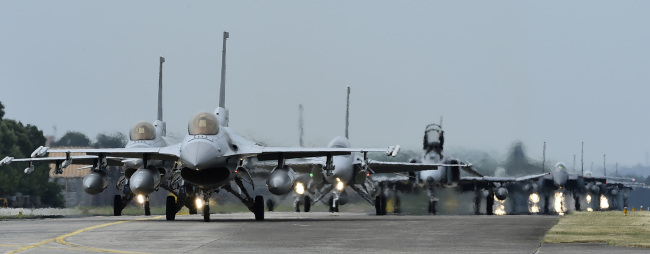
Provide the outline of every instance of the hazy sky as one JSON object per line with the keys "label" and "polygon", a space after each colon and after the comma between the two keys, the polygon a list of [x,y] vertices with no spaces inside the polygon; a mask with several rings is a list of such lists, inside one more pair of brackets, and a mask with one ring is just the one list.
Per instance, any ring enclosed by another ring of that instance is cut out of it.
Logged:
{"label": "hazy sky", "polygon": [[227,62],[227,105],[230,110],[230,126],[246,137],[275,145],[292,146],[298,145],[298,103],[305,107],[305,140],[309,145],[324,146],[335,136],[344,134],[346,86],[352,87],[350,139],[354,147],[381,147],[396,144],[408,149],[421,149],[424,126],[443,117],[447,148],[483,149],[504,156],[515,139],[525,142],[529,157],[541,159],[543,142],[547,141],[547,159],[572,163],[574,153],[580,158],[580,142],[585,141],[585,162],[601,166],[604,153],[608,162],[626,165],[645,163],[649,148],[650,68],[650,1],[220,1],[1,1],[0,6],[0,101],[5,105],[6,117],[35,125],[52,135],[57,125],[59,137],[69,130],[81,131],[93,138],[100,132],[125,132],[139,120],[156,120],[159,55],[164,57],[164,116],[170,133],[179,136],[187,134],[187,122],[198,110],[212,111],[218,104],[223,30],[229,31]]}

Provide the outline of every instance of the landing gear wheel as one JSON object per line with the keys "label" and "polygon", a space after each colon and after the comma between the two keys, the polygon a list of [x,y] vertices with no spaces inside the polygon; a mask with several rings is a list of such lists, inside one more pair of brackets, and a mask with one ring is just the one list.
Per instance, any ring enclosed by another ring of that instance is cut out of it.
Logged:
{"label": "landing gear wheel", "polygon": [[310,211],[311,203],[311,198],[308,196],[304,196],[304,212],[308,212]]}
{"label": "landing gear wheel", "polygon": [[197,211],[198,209],[195,204],[191,204],[193,205],[188,206],[189,214],[192,215],[196,214],[199,212]]}
{"label": "landing gear wheel", "polygon": [[550,214],[549,207],[549,203],[550,199],[548,194],[544,194],[544,198],[543,196],[544,202],[543,213],[546,214]]}
{"label": "landing gear wheel", "polygon": [[486,198],[486,215],[493,215],[494,213],[493,214],[494,199],[494,195],[493,195],[490,193]]}
{"label": "landing gear wheel", "polygon": [[145,215],[148,216],[152,215],[151,214],[150,206],[150,202],[149,201],[145,201],[144,204]]}
{"label": "landing gear wheel", "polygon": [[333,207],[334,212],[338,212],[337,213],[339,212],[339,207],[340,205],[338,200],[337,200],[335,201],[334,202],[334,209]]}
{"label": "landing gear wheel", "polygon": [[260,221],[264,220],[264,200],[262,196],[258,195],[257,197],[256,195],[254,202],[253,211],[255,215],[255,219],[256,221]]}
{"label": "landing gear wheel", "polygon": [[171,220],[175,220],[176,210],[176,200],[174,196],[167,196],[166,201],[166,220],[171,221]]}
{"label": "landing gear wheel", "polygon": [[268,199],[266,203],[268,211],[270,211],[270,212],[274,210],[275,206],[274,201],[272,199]]}
{"label": "landing gear wheel", "polygon": [[301,202],[297,201],[295,203],[295,212],[300,212],[300,203]]}
{"label": "landing gear wheel", "polygon": [[429,214],[434,215],[438,214],[437,213],[436,204],[437,206],[437,201],[433,200],[430,200],[429,202],[429,206],[428,210]]}
{"label": "landing gear wheel", "polygon": [[399,197],[400,196],[395,195],[394,208],[394,213],[397,214],[401,213],[401,201]]}
{"label": "landing gear wheel", "polygon": [[332,212],[333,214],[334,210],[334,198],[332,197],[331,196],[328,202],[329,210],[329,212]]}
{"label": "landing gear wheel", "polygon": [[122,203],[122,199],[120,195],[115,195],[114,198],[113,207],[114,205],[114,216],[121,216],[122,211],[123,207]]}
{"label": "landing gear wheel", "polygon": [[375,203],[376,215],[380,216],[386,214],[386,201],[384,196],[382,195],[376,196]]}
{"label": "landing gear wheel", "polygon": [[203,210],[204,222],[210,222],[210,209],[208,204],[206,204],[203,206]]}

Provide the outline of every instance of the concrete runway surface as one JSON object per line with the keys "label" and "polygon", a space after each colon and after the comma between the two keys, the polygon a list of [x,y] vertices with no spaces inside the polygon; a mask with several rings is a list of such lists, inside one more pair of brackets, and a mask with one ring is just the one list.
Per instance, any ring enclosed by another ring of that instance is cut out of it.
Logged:
{"label": "concrete runway surface", "polygon": [[337,213],[315,212],[307,213],[274,212],[266,214],[266,220],[261,222],[255,221],[252,213],[212,214],[212,222],[203,222],[200,215],[177,216],[177,221],[166,221],[163,216],[104,216],[0,221],[0,251],[7,253],[90,253],[97,252],[120,253],[339,253],[565,253],[648,253],[647,249],[620,248],[597,244],[564,244],[540,245],[543,234],[557,222],[558,216],[392,216],[376,216],[363,213]]}

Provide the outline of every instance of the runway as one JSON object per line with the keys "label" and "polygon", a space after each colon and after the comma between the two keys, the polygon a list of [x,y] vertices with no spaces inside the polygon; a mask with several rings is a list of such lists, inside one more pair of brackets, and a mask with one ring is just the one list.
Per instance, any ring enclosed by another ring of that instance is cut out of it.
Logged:
{"label": "runway", "polygon": [[[106,216],[0,221],[2,236],[0,240],[0,250],[5,253],[90,253],[94,252],[127,253],[303,253],[404,253],[550,253],[578,251],[592,246],[594,250],[625,251],[629,248],[602,249],[602,245],[550,245],[545,252],[545,246],[539,247],[542,236],[557,222],[558,216],[376,216],[363,213],[338,213],[316,212],[308,213],[275,212],[266,214],[266,221],[254,221],[252,213],[212,214],[212,222],[203,222],[200,215],[177,216],[177,221],[166,221],[163,216],[124,216],[120,217]],[[633,252],[638,249],[628,249]]]}

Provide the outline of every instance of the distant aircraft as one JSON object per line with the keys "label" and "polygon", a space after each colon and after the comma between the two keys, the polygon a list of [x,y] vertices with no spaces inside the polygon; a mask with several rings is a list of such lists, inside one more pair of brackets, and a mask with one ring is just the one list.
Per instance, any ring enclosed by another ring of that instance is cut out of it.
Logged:
{"label": "distant aircraft", "polygon": [[[475,211],[478,215],[480,202],[484,191],[488,192],[486,199],[486,214],[491,215],[493,212],[494,197],[500,200],[505,200],[508,195],[508,191],[505,185],[517,182],[523,182],[538,179],[548,174],[531,175],[520,177],[498,177],[484,176],[473,169],[471,165],[461,163],[458,159],[448,158],[443,155],[444,133],[441,120],[440,124],[430,124],[425,127],[423,147],[424,155],[420,158],[415,158],[411,162],[415,163],[438,164],[442,166],[437,170],[425,170],[417,172],[409,172],[409,181],[410,189],[419,188],[425,188],[429,197],[428,206],[428,210],[429,214],[436,214],[438,198],[436,192],[436,188],[440,187],[445,188],[459,186],[462,191],[475,191]],[[384,176],[379,180],[381,188],[388,189],[395,185],[404,181],[405,177],[397,175]],[[461,177],[461,169],[472,175],[468,177]]]}
{"label": "distant aircraft", "polygon": [[[0,165],[16,162],[30,162],[24,173],[31,173],[33,169],[33,162],[47,162],[55,164],[55,174],[62,174],[64,168],[71,164],[92,165],[90,173],[84,177],[83,182],[84,191],[89,194],[94,195],[101,193],[108,185],[108,180],[106,170],[106,166],[123,166],[127,167],[115,186],[125,195],[115,195],[114,200],[114,215],[119,216],[124,208],[136,195],[140,195],[139,202],[143,204],[146,215],[151,215],[148,195],[162,187],[171,192],[178,192],[170,185],[171,175],[170,170],[173,165],[160,160],[148,160],[148,167],[143,167],[142,159],[125,159],[121,158],[91,155],[72,156],[68,152],[66,157],[40,157],[46,155],[48,148],[40,147],[32,154],[32,158],[20,159],[6,158],[0,161]],[[162,65],[165,60],[160,56],[160,67],[158,101],[158,119],[152,123],[145,121],[138,122],[131,128],[125,149],[138,148],[159,148],[168,146],[170,142],[166,137],[166,124],[162,118]]]}
{"label": "distant aircraft", "polygon": [[[435,171],[437,167],[445,165],[439,164],[396,162],[385,162],[368,159],[366,153],[362,154],[356,154],[333,156],[333,171],[322,170],[326,165],[326,161],[318,158],[289,160],[285,163],[303,174],[307,174],[311,176],[298,181],[295,189],[296,199],[294,203],[296,211],[300,211],[300,203],[304,204],[304,211],[309,212],[312,205],[329,195],[327,203],[331,212],[338,212],[340,206],[348,203],[348,187],[376,208],[376,215],[386,215],[386,196],[381,193],[375,193],[372,178],[374,174],[379,173],[413,172],[423,170]],[[348,87],[345,137],[341,136],[336,137],[328,144],[329,148],[351,148],[348,136],[350,87]],[[273,176],[269,176],[267,183],[278,180]],[[272,193],[279,195],[277,191],[271,189]],[[258,163],[257,166],[269,166]]]}
{"label": "distant aircraft", "polygon": [[[204,221],[210,221],[210,215],[208,201],[212,193],[224,190],[232,194],[243,202],[255,215],[256,220],[264,220],[264,198],[259,195],[252,198],[245,187],[242,180],[246,180],[252,184],[252,179],[244,165],[244,161],[248,158],[255,157],[259,160],[272,160],[277,161],[277,165],[270,173],[267,183],[269,190],[276,194],[282,194],[290,191],[294,185],[294,170],[284,163],[286,159],[311,157],[327,157],[323,170],[330,176],[334,170],[334,157],[338,155],[347,155],[354,152],[359,152],[365,155],[369,152],[383,152],[394,156],[399,148],[380,149],[376,148],[363,149],[338,147],[319,148],[263,147],[245,139],[228,126],[229,118],[228,111],[225,107],[225,58],[226,40],[229,36],[228,32],[224,32],[223,45],[222,72],[219,105],[213,112],[199,112],[192,117],[188,125],[188,134],[180,144],[159,148],[78,149],[72,149],[52,150],[48,152],[84,152],[98,157],[100,161],[110,157],[142,159],[143,168],[148,168],[149,160],[160,160],[166,163],[174,163],[174,171],[180,171],[181,178],[192,186],[185,190],[189,196],[202,196],[205,203],[203,207]],[[166,220],[173,220],[180,207],[173,196],[168,196],[166,204]],[[46,154],[49,150],[43,149],[37,155]],[[231,187],[231,183],[235,183],[239,191]]]}
{"label": "distant aircraft", "polygon": [[627,200],[627,191],[639,186],[633,183],[635,179],[627,178],[600,176],[593,176],[591,172],[587,171],[582,175],[568,173],[567,169],[564,163],[558,162],[555,167],[555,171],[550,175],[539,180],[536,185],[527,186],[523,187],[525,191],[534,192],[539,192],[544,201],[544,207],[542,212],[547,214],[550,213],[549,204],[550,197],[556,192],[568,192],[573,196],[575,208],[577,211],[581,210],[580,200],[585,194],[596,197],[591,207],[594,211],[599,209],[600,196],[604,195],[612,197],[618,197],[618,195],[623,195],[623,206],[626,206]]}

